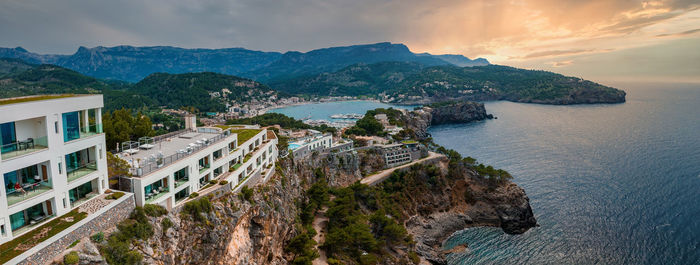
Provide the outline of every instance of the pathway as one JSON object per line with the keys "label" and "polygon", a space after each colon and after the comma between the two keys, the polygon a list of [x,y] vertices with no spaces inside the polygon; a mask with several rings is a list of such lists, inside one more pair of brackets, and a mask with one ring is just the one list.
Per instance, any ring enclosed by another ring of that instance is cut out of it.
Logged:
{"label": "pathway", "polygon": [[377,173],[373,175],[368,176],[359,181],[363,184],[369,185],[371,186],[376,184],[382,181],[390,176],[395,170],[404,168],[412,166],[413,164],[425,162],[425,161],[441,157],[445,157],[444,155],[437,153],[429,152],[429,156],[397,167],[386,169]]}
{"label": "pathway", "polygon": [[326,254],[324,250],[318,247],[325,243],[326,227],[329,219],[325,215],[326,211],[328,210],[328,206],[324,206],[315,216],[315,218],[312,224],[314,229],[317,232],[313,239],[317,242],[315,248],[318,250],[320,257],[312,261],[312,265],[324,265],[328,264]]}

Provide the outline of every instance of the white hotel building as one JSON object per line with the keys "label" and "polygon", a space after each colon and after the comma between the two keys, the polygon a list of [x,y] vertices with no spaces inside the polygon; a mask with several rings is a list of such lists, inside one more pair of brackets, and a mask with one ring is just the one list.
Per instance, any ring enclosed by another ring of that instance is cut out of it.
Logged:
{"label": "white hotel building", "polygon": [[274,171],[274,165],[278,155],[277,144],[278,140],[274,132],[255,126],[248,126],[244,128],[222,128],[214,127],[192,128],[193,121],[186,121],[191,127],[179,132],[154,139],[121,151],[119,156],[130,164],[132,177],[120,180],[122,188],[127,185],[134,194],[137,206],[148,204],[159,204],[169,210],[184,203],[193,192],[200,194],[205,190],[209,191],[224,180],[233,191],[251,181],[267,181]]}
{"label": "white hotel building", "polygon": [[102,132],[101,111],[103,104],[103,95],[65,95],[63,96],[41,96],[27,97],[20,100],[0,100],[0,175],[2,173],[0,193],[0,243],[6,242],[37,227],[54,217],[65,214],[96,195],[103,193],[107,185],[107,168],[105,148],[105,136]]}

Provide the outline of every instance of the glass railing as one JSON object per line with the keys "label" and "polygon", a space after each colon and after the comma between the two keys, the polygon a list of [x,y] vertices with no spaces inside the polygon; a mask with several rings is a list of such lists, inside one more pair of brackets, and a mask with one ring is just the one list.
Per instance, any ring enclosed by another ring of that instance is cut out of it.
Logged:
{"label": "glass railing", "polygon": [[103,133],[103,131],[102,124],[93,124],[95,125],[90,125],[86,127],[81,128],[80,133],[80,138],[83,138],[99,134]]}
{"label": "glass railing", "polygon": [[187,183],[190,180],[187,178],[184,178],[177,180],[176,178],[175,183],[175,187],[178,187]]}
{"label": "glass railing", "polygon": [[22,185],[22,189],[6,189],[7,198],[8,206],[10,206],[28,199],[35,197],[52,189],[52,186],[50,182],[42,182],[44,181],[35,183]]}
{"label": "glass railing", "polygon": [[202,166],[200,164],[199,168],[199,172],[201,173],[210,168],[210,165]]}
{"label": "glass railing", "polygon": [[169,190],[168,188],[165,188],[161,191],[154,191],[148,194],[146,194],[146,203],[150,203],[162,197],[167,194],[168,194]]}
{"label": "glass railing", "polygon": [[27,154],[48,148],[48,141],[47,136],[42,136],[44,137],[30,138],[25,140],[19,141],[12,143],[5,144],[0,147],[0,151],[2,159],[4,160]]}
{"label": "glass railing", "polygon": [[97,171],[96,161],[94,161],[78,167],[76,168],[71,168],[69,167],[67,171],[67,176],[68,182],[71,182],[91,173]]}

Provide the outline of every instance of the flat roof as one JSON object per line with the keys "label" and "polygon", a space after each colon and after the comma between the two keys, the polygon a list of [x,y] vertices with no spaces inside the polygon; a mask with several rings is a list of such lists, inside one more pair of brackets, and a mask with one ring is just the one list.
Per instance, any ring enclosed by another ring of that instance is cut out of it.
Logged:
{"label": "flat roof", "polygon": [[66,98],[73,97],[90,96],[99,95],[101,94],[49,94],[45,95],[33,95],[31,96],[17,97],[0,99],[0,105],[7,105],[27,102],[47,100]]}
{"label": "flat roof", "polygon": [[203,138],[210,139],[220,135],[220,133],[208,132],[191,132],[184,134],[178,135],[156,143],[154,143],[152,149],[141,149],[136,153],[129,155],[124,155],[123,158],[127,160],[132,159],[139,159],[143,161],[149,158],[150,155],[156,155],[160,152],[166,157],[175,154],[180,150],[185,149],[191,144],[196,144],[197,140],[202,140]]}

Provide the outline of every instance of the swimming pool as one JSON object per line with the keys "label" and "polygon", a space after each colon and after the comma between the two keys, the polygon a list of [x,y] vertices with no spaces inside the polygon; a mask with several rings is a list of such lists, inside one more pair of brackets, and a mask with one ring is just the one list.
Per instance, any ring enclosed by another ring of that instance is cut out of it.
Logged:
{"label": "swimming pool", "polygon": [[293,150],[297,149],[298,148],[302,146],[300,145],[295,143],[291,143],[288,145],[288,149]]}

